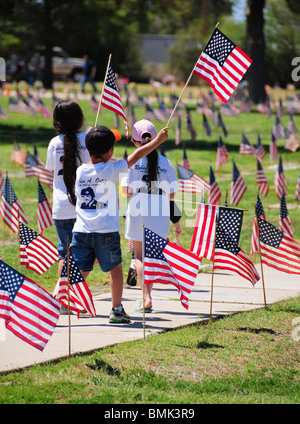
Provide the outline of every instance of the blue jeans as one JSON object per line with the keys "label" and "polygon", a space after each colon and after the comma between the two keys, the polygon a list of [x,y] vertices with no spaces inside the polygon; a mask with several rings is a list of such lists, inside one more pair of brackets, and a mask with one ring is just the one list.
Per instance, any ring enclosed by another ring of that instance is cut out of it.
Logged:
{"label": "blue jeans", "polygon": [[68,240],[68,235],[69,237],[69,244],[71,244],[72,238],[72,232],[76,219],[71,219],[59,220],[55,219],[54,222],[58,236],[58,244],[57,249],[58,251],[59,259],[64,259],[67,254]]}
{"label": "blue jeans", "polygon": [[71,246],[70,246],[72,254],[78,266],[81,271],[92,271],[95,259],[97,258],[102,271],[105,272],[109,272],[122,262],[122,255],[120,243],[120,236],[118,232],[104,233],[91,233],[73,232],[73,236]]}

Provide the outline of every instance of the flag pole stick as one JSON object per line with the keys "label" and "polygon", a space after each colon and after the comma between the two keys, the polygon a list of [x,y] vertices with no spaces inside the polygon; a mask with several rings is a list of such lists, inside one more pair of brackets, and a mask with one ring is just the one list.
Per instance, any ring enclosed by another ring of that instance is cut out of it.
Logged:
{"label": "flag pole stick", "polygon": [[20,248],[20,213],[18,209],[18,253],[19,267],[19,271],[21,274],[21,265]]}
{"label": "flag pole stick", "polygon": [[[193,75],[193,73],[194,67],[193,69],[189,76],[187,81],[186,82],[176,103],[170,116],[166,126],[168,127],[171,120],[172,120],[174,112],[175,112],[184,92],[190,81]],[[211,35],[206,45],[208,44],[212,36],[213,35]],[[218,27],[219,23],[220,22],[218,22],[215,27],[216,28]],[[197,60],[198,62],[198,59]]]}
{"label": "flag pole stick", "polygon": [[255,214],[257,227],[258,235],[259,254],[260,259],[261,273],[262,283],[263,289],[264,303],[265,307],[267,306],[266,299],[265,287],[264,282],[263,266],[262,264],[261,253],[260,236],[259,224],[258,222],[257,209],[255,205]]}
{"label": "flag pole stick", "polygon": [[101,94],[98,107],[97,113],[94,126],[95,128],[97,124],[100,111],[101,104],[102,100],[103,93],[106,80],[107,75],[109,68],[111,60],[112,54],[110,54],[109,57],[106,71],[104,80]]}
{"label": "flag pole stick", "polygon": [[69,281],[69,261],[70,255],[69,240],[69,236],[67,236],[67,283],[68,301],[68,316],[69,334],[69,359],[71,356],[71,330],[70,313],[70,300]]}
{"label": "flag pole stick", "polygon": [[142,278],[142,293],[143,301],[142,299],[143,315],[143,337],[145,341],[145,299],[144,274],[144,255],[145,239],[144,224],[144,220],[142,223],[142,265],[143,269]]}
{"label": "flag pole stick", "polygon": [[215,247],[216,235],[218,219],[218,214],[216,217],[216,221],[214,237],[213,257],[212,269],[211,284],[211,292],[210,309],[210,324],[212,320],[212,312],[213,294],[213,286],[214,274],[214,270],[215,252]]}

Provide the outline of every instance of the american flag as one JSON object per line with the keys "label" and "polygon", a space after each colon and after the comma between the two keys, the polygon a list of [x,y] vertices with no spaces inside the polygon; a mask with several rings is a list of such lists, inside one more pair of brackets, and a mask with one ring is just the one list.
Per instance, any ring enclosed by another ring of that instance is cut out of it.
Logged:
{"label": "american flag", "polygon": [[130,113],[129,111],[130,117],[130,127],[132,128],[137,121],[136,115],[135,114],[134,107],[130,102],[130,109],[129,107]]}
{"label": "american flag", "polygon": [[199,204],[197,214],[195,226],[190,251],[201,258],[204,257],[212,261],[213,259],[214,238],[216,226],[217,215],[219,224],[238,244],[239,241],[243,216],[243,211],[239,209],[221,207],[214,205],[209,205]]}
{"label": "american flag", "polygon": [[261,252],[262,263],[283,272],[294,274],[300,274],[300,244],[268,222],[259,218],[258,217]]}
{"label": "american flag", "polygon": [[182,247],[175,244],[164,239],[155,233],[144,227],[144,244],[143,248],[144,252],[143,262],[144,266],[144,284],[150,284],[155,283],[170,284],[174,285],[177,289],[183,307],[188,310],[188,305],[189,297],[195,282],[201,261],[197,256]]}
{"label": "american flag", "polygon": [[210,126],[206,117],[204,113],[203,114],[203,125],[205,129],[206,133],[207,136],[211,136],[212,133],[211,130]]}
{"label": "american flag", "polygon": [[256,154],[255,149],[248,139],[245,135],[246,134],[242,133],[242,138],[241,143],[239,149],[239,153],[242,155],[254,155]]}
{"label": "american flag", "polygon": [[297,151],[297,150],[300,146],[300,142],[299,137],[295,134],[291,134],[293,133],[289,134],[288,138],[285,139],[285,149],[289,150],[293,152]]}
{"label": "american flag", "polygon": [[223,116],[224,115],[235,117],[238,117],[240,112],[238,108],[232,105],[232,104],[229,100],[226,104],[222,104],[220,107],[220,112]]}
{"label": "american flag", "polygon": [[194,141],[196,140],[196,132],[194,127],[192,123],[190,111],[187,107],[186,109],[186,114],[187,130],[190,132],[191,140]]}
{"label": "american flag", "polygon": [[217,170],[223,165],[227,163],[228,155],[228,153],[225,145],[224,144],[222,139],[220,135],[218,142],[217,153],[216,168]]}
{"label": "american flag", "polygon": [[[70,306],[70,310],[79,313],[84,309],[89,312],[91,316],[96,316],[96,312],[92,296],[87,284],[84,280],[72,254],[69,254],[69,286]],[[58,299],[59,301],[64,307],[68,308],[68,257],[66,256],[64,261],[59,284]]]}
{"label": "american flag", "polygon": [[259,134],[257,137],[257,141],[255,153],[256,158],[260,161],[262,161],[266,153],[264,148],[262,144],[261,143],[261,138]]}
{"label": "american flag", "polygon": [[272,133],[270,146],[269,148],[270,162],[273,163],[276,158],[277,160],[278,154],[278,149],[277,145],[276,140],[273,133]]}
{"label": "american flag", "polygon": [[279,229],[283,232],[285,233],[292,238],[293,238],[293,234],[290,220],[287,207],[285,195],[283,194],[280,201],[279,216]]}
{"label": "american flag", "polygon": [[280,121],[280,120],[276,114],[274,124],[272,130],[272,132],[276,141],[279,139],[284,138],[285,138],[285,131],[284,127]]}
{"label": "american flag", "polygon": [[26,176],[36,176],[39,178],[40,182],[45,184],[48,185],[52,190],[53,188],[53,176],[52,172],[46,169],[44,164],[40,161],[32,154],[28,152],[27,153],[25,165],[26,171]]}
{"label": "american flag", "polygon": [[58,321],[60,313],[59,302],[40,286],[2,261],[0,259],[0,271],[1,275],[0,284],[0,318],[3,318],[7,329],[11,331],[18,337],[32,346],[42,351],[51,337]]}
{"label": "american flag", "polygon": [[283,194],[287,195],[288,193],[286,180],[285,175],[283,169],[281,156],[279,156],[278,165],[277,169],[275,173],[274,184],[275,188],[275,192],[279,200],[280,199],[281,199],[282,194]]}
{"label": "american flag", "polygon": [[214,256],[214,269],[217,269],[231,271],[235,273],[248,280],[254,286],[260,277],[255,267],[250,259],[246,254],[241,248],[236,241],[234,241],[230,235],[224,231],[219,222],[217,226],[216,236]]}
{"label": "american flag", "polygon": [[227,130],[221,115],[222,114],[218,113],[218,126],[222,128],[224,136],[226,137],[228,134]]}
{"label": "american flag", "polygon": [[190,193],[197,193],[202,194],[210,189],[210,184],[204,179],[196,174],[191,170],[185,168],[177,164],[178,176],[178,184],[180,191]]}
{"label": "american flag", "polygon": [[0,195],[1,197],[3,193],[4,181],[4,177],[2,172],[0,169]]}
{"label": "american flag", "polygon": [[299,175],[296,187],[295,196],[296,200],[300,201],[300,175]]}
{"label": "american flag", "polygon": [[256,181],[259,186],[259,191],[262,195],[266,197],[268,195],[269,189],[269,185],[264,173],[261,163],[257,159],[257,176]]}
{"label": "american flag", "polygon": [[219,205],[220,204],[221,192],[218,184],[216,181],[214,173],[211,165],[210,164],[209,177],[209,183],[211,187],[210,188],[208,192],[208,203],[211,204]]}
{"label": "american flag", "polygon": [[282,100],[280,99],[279,98],[279,103],[277,111],[276,115],[277,113],[278,118],[282,118],[280,117],[284,116],[284,109],[282,104]]}
{"label": "american flag", "polygon": [[3,220],[13,232],[18,232],[19,220],[26,224],[28,221],[22,208],[17,198],[9,180],[8,176],[6,176],[0,207],[0,213]]}
{"label": "american flag", "polygon": [[10,97],[8,107],[8,111],[14,112],[27,113],[27,107],[25,103],[16,99]]}
{"label": "american flag", "polygon": [[250,250],[251,255],[252,255],[259,250],[259,240],[257,222],[256,215],[260,218],[265,220],[266,219],[262,203],[261,202],[259,195],[257,193],[257,196],[255,208],[255,214],[253,224],[251,242],[251,252]]}
{"label": "american flag", "polygon": [[207,81],[214,91],[216,95],[220,98],[223,103],[226,103],[239,83],[252,61],[246,54],[219,30],[216,27],[211,37],[204,50],[200,56],[193,70],[193,74]]}
{"label": "american flag", "polygon": [[20,236],[20,265],[24,265],[27,269],[31,269],[40,275],[47,271],[58,259],[58,254],[57,249],[54,244],[38,233],[20,222],[19,228]]}
{"label": "american flag", "polygon": [[104,85],[101,103],[104,107],[116,113],[122,117],[124,121],[126,133],[126,137],[129,138],[129,129],[127,121],[121,100],[115,74],[110,63],[109,67]]}
{"label": "american flag", "polygon": [[166,106],[163,100],[160,100],[159,103],[159,111],[163,114],[166,119],[170,118],[171,114],[172,114],[172,110]]}
{"label": "american flag", "polygon": [[165,122],[165,118],[163,114],[159,111],[157,110],[148,103],[146,103],[145,106],[146,110],[145,115],[145,119],[152,121],[152,120],[156,120],[160,122]]}
{"label": "american flag", "polygon": [[38,99],[38,104],[37,102],[39,112],[40,112],[43,118],[52,118],[52,114],[48,107],[45,104],[42,99]]}
{"label": "american flag", "polygon": [[3,108],[2,107],[1,105],[0,108],[0,119],[8,119],[8,117]]}
{"label": "american flag", "polygon": [[297,129],[294,122],[293,118],[293,114],[291,113],[289,114],[288,129],[289,133],[295,134],[297,131]]}
{"label": "american flag", "polygon": [[54,223],[52,217],[52,210],[44,191],[39,181],[38,182],[38,230],[42,235],[43,230],[48,227],[52,226]]}
{"label": "american flag", "polygon": [[180,144],[181,140],[181,119],[179,116],[177,119],[176,133],[175,138],[175,144],[178,145]]}
{"label": "american flag", "polygon": [[183,151],[182,166],[187,169],[190,170],[191,170],[187,156],[185,147],[183,147]]}
{"label": "american flag", "polygon": [[14,150],[12,156],[12,161],[20,165],[20,166],[25,167],[26,156],[26,152],[20,148],[17,142],[15,140],[14,142]]}
{"label": "american flag", "polygon": [[240,174],[238,169],[234,161],[232,163],[232,177],[231,186],[230,199],[230,203],[236,207],[239,203],[245,192],[247,188],[247,187],[241,175]]}

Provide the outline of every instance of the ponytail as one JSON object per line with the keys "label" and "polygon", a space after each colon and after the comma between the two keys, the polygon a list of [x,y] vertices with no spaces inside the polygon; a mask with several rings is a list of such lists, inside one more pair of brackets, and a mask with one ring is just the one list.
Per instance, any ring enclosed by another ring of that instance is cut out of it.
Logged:
{"label": "ponytail", "polygon": [[71,202],[74,206],[76,203],[76,199],[74,190],[75,186],[76,172],[77,168],[81,163],[80,155],[78,145],[77,133],[82,126],[84,117],[81,108],[76,102],[68,100],[58,102],[53,112],[53,124],[58,133],[64,135],[63,145],[64,149],[63,166],[63,177],[70,203]]}

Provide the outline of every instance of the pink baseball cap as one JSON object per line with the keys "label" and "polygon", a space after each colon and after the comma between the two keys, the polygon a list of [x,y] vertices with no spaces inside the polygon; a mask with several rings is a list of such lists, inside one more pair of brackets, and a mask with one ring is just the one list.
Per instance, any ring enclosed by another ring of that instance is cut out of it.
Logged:
{"label": "pink baseball cap", "polygon": [[[152,140],[157,136],[157,132],[154,125],[148,120],[144,119],[141,120],[136,122],[133,127],[132,132],[132,140],[138,141],[142,144],[144,144]],[[142,137],[146,134],[150,134],[150,137],[144,138]]]}

